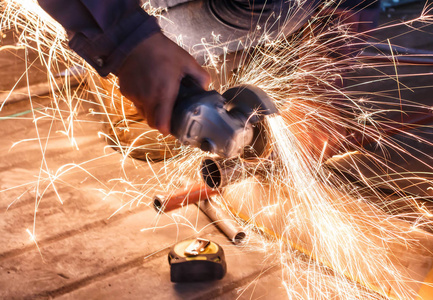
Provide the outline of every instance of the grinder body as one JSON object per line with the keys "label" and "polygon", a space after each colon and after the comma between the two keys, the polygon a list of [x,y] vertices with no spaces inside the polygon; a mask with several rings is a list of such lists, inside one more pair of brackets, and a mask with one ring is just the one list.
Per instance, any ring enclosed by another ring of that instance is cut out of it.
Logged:
{"label": "grinder body", "polygon": [[257,153],[261,152],[262,142],[263,138],[260,124],[263,120],[263,116],[278,113],[272,100],[261,90],[252,86],[239,86],[228,90],[222,95],[215,91],[205,91],[193,78],[186,76],[182,81],[172,114],[171,125],[171,132],[182,144],[200,148],[226,158],[244,154],[246,148],[253,148]]}

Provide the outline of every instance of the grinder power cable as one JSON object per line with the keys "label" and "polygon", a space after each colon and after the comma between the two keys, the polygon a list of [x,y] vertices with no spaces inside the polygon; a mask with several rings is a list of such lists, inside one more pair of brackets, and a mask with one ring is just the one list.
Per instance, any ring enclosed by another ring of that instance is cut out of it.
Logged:
{"label": "grinder power cable", "polygon": [[206,92],[191,76],[187,76],[182,79],[179,91],[173,110],[171,122],[171,132],[183,145],[190,145],[216,154],[222,157],[229,158],[240,155],[247,157],[260,157],[265,151],[267,141],[263,124],[264,116],[278,113],[276,106],[270,97],[263,91],[255,86],[247,85],[242,85],[231,88],[222,94],[214,90]]}

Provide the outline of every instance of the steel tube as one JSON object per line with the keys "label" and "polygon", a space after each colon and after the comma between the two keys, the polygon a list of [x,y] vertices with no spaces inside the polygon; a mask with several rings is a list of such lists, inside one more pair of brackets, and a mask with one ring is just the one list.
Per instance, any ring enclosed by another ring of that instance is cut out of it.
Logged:
{"label": "steel tube", "polygon": [[236,182],[241,179],[245,171],[238,158],[232,159],[215,158],[211,157],[207,157],[202,160],[201,173],[202,177],[206,185],[212,189],[216,189],[221,188],[230,184]]}
{"label": "steel tube", "polygon": [[247,178],[251,176],[260,175],[266,178],[267,170],[273,166],[267,160],[248,161],[238,158],[226,159],[218,157],[205,157],[202,161],[200,170],[203,181],[210,189],[219,189]]}
{"label": "steel tube", "polygon": [[227,237],[231,241],[235,244],[239,244],[241,242],[245,239],[246,235],[245,231],[237,224],[235,220],[215,204],[210,200],[206,201],[201,201],[197,203],[198,206],[208,217]]}
{"label": "steel tube", "polygon": [[167,195],[155,195],[153,199],[153,203],[155,210],[159,213],[163,213],[168,212],[186,205],[197,203],[198,201],[207,199],[211,196],[216,194],[220,191],[209,188],[209,187],[203,183],[198,183],[191,186],[179,189]]}

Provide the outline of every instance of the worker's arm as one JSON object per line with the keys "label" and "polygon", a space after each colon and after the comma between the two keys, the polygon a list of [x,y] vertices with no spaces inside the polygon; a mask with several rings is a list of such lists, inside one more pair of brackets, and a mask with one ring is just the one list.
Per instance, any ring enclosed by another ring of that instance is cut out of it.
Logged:
{"label": "worker's arm", "polygon": [[69,37],[69,46],[97,70],[100,75],[105,76],[111,73],[116,73],[128,54],[143,40],[160,31],[156,18],[148,15],[139,5],[138,1],[134,0],[39,0],[39,4],[67,30]]}
{"label": "worker's arm", "polygon": [[165,134],[169,134],[171,115],[181,79],[188,74],[194,77],[204,86],[208,83],[208,75],[189,54],[162,34],[155,18],[145,13],[136,0],[39,0],[39,4],[54,18],[65,27],[68,33],[70,47],[96,69],[101,76],[105,76],[111,73],[118,75],[121,92],[135,104],[139,112],[145,116],[150,126],[155,127]]}

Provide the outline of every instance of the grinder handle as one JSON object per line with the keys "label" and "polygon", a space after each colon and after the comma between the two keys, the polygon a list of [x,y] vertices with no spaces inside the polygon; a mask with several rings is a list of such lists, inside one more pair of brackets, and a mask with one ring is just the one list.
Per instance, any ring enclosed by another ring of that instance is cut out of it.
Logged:
{"label": "grinder handle", "polygon": [[186,98],[189,98],[198,94],[205,92],[205,91],[195,79],[189,75],[187,75],[181,80],[178,94],[176,99],[175,106],[180,101],[181,101]]}
{"label": "grinder handle", "polygon": [[204,90],[196,80],[192,76],[187,75],[181,80],[178,94],[173,108],[171,120],[171,134],[180,140],[182,133],[182,119],[185,113],[189,111],[200,99],[199,95],[204,94],[209,92]]}

